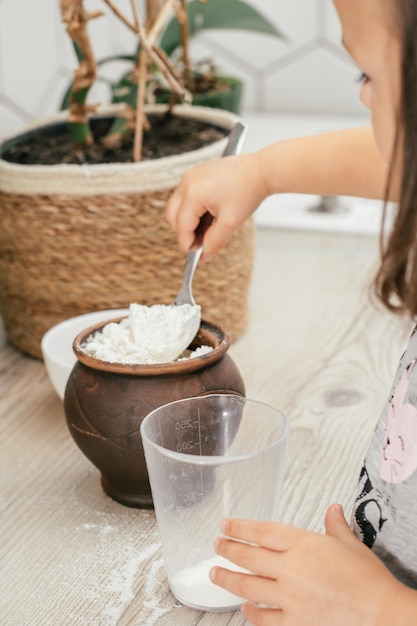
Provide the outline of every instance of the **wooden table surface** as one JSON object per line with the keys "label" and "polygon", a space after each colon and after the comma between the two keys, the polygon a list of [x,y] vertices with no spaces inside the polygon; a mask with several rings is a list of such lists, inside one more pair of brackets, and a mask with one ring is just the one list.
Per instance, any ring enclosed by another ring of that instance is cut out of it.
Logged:
{"label": "wooden table surface", "polygon": [[[394,372],[411,326],[370,304],[367,289],[377,261],[377,239],[358,235],[339,235],[259,229],[251,301],[251,318],[247,331],[229,350],[246,382],[247,396],[273,404],[290,416],[292,426],[279,519],[320,532],[326,507],[335,500],[341,502],[349,515],[361,462],[375,424],[388,393]],[[169,590],[153,511],[129,509],[109,499],[100,488],[98,471],[85,459],[70,437],[64,420],[63,405],[51,387],[42,363],[23,356],[7,344],[3,332],[0,342],[0,622],[1,626],[103,626],[240,625],[245,623],[240,613],[205,614],[180,606]]]}

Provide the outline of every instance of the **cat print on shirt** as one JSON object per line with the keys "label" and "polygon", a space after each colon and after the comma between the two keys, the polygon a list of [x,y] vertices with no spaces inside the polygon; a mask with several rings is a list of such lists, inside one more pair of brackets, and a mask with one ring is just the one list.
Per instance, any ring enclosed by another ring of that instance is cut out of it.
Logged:
{"label": "cat print on shirt", "polygon": [[351,525],[356,536],[376,554],[399,580],[413,589],[417,589],[417,543],[416,539],[417,517],[417,335],[415,330],[400,361],[388,401],[381,415],[366,454],[358,485],[358,489],[352,514]]}
{"label": "cat print on shirt", "polygon": [[[408,396],[410,377],[416,365],[417,360],[413,359],[406,367],[398,383],[390,400],[385,420],[385,429],[379,463],[379,477],[384,481],[393,485],[401,483],[411,476],[417,469],[417,408],[405,400]],[[396,512],[386,491],[373,485],[365,465],[359,478],[359,491],[356,499],[354,513],[354,520],[363,541],[369,548],[373,547],[387,520],[395,518]]]}
{"label": "cat print on shirt", "polygon": [[381,508],[385,505],[382,494],[378,490],[374,489],[371,481],[365,467],[363,467],[361,473],[359,482],[360,490],[355,503],[354,520],[360,532],[362,542],[370,548],[372,548],[380,531],[387,520]]}
{"label": "cat print on shirt", "polygon": [[401,483],[411,476],[417,469],[417,407],[405,401],[408,390],[410,376],[416,364],[415,358],[406,368],[397,386],[389,404],[383,446],[380,461],[380,478],[392,484]]}

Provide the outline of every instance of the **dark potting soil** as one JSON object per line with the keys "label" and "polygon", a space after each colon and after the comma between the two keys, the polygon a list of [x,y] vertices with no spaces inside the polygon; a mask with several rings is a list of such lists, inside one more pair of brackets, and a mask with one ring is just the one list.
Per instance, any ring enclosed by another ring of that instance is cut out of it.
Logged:
{"label": "dark potting soil", "polygon": [[[74,146],[66,123],[58,123],[40,132],[28,132],[11,145],[7,144],[1,155],[2,159],[14,163],[32,165],[122,163],[133,162],[133,137],[128,138],[116,147],[106,148],[101,142],[101,138],[105,136],[109,129],[113,120],[109,118],[93,119],[91,124],[94,141],[93,145],[84,149]],[[228,131],[209,123],[198,120],[169,115],[164,117],[148,116],[151,128],[145,131],[143,138],[142,160],[147,160],[185,153],[208,145],[228,135]]]}

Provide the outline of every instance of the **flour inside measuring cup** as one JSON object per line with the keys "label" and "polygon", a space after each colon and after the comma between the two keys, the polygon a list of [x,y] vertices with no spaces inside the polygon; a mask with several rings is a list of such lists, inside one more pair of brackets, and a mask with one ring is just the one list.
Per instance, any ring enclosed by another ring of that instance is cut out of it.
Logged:
{"label": "flour inside measuring cup", "polygon": [[[89,337],[82,347],[90,355],[101,360],[114,363],[135,364],[154,364],[171,362],[181,357],[196,335],[201,321],[201,311],[200,306],[187,304],[179,306],[173,305],[158,305],[148,306],[136,304],[131,304],[129,308],[129,316],[118,323],[110,323]],[[204,354],[213,349],[207,346],[201,346],[185,357],[190,358]]]}

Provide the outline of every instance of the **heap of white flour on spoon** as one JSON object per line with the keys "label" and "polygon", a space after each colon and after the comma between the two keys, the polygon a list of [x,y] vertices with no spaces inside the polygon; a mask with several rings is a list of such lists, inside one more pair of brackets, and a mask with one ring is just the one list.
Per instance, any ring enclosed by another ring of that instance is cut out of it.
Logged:
{"label": "heap of white flour on spoon", "polygon": [[[177,360],[189,346],[197,333],[201,322],[201,306],[188,304],[180,305],[158,305],[148,306],[136,304],[131,304],[129,308],[129,316],[117,323],[109,323],[89,337],[82,347],[85,352],[98,359],[112,363],[135,364],[150,364],[167,363]],[[192,358],[210,352],[213,348],[206,346],[201,346],[184,358]]]}

